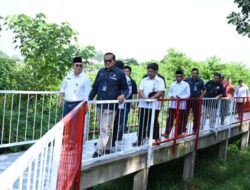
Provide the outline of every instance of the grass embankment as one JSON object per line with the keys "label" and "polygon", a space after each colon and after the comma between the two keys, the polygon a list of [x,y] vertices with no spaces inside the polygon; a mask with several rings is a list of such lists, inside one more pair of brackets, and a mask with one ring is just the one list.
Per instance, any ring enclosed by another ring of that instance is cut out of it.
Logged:
{"label": "grass embankment", "polygon": [[[214,147],[204,150],[198,152],[196,159],[195,172],[193,180],[188,184],[183,182],[182,179],[183,159],[176,160],[168,163],[152,167],[150,171],[148,186],[148,190],[218,190],[250,190],[250,147],[245,151],[240,151],[236,143],[229,145],[228,155],[226,162],[217,159],[217,152]],[[97,186],[92,189],[96,190],[128,190],[132,189],[133,181],[133,174],[119,179]]]}

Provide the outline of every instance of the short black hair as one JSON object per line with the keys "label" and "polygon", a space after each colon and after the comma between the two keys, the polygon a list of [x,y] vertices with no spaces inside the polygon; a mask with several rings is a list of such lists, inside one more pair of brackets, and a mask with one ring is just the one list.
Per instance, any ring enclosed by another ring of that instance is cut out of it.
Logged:
{"label": "short black hair", "polygon": [[111,52],[108,52],[104,54],[104,58],[106,55],[112,55],[114,62],[116,59],[115,54]]}
{"label": "short black hair", "polygon": [[220,78],[221,78],[221,74],[219,73],[214,73],[214,77],[217,76]]}
{"label": "short black hair", "polygon": [[116,67],[118,67],[120,69],[124,69],[124,65],[123,61],[119,60],[117,60],[116,63]]}
{"label": "short black hair", "polygon": [[156,69],[157,72],[159,69],[159,65],[156,63],[152,63],[150,64],[155,65]]}
{"label": "short black hair", "polygon": [[184,75],[184,74],[183,70],[178,70],[174,73],[176,74],[179,74]]}
{"label": "short black hair", "polygon": [[126,65],[125,67],[124,65],[124,69],[128,69],[131,73],[132,72],[132,68],[131,67]]}
{"label": "short black hair", "polygon": [[190,71],[194,72],[192,71],[197,71],[198,74],[199,72],[198,68],[194,68]]}
{"label": "short black hair", "polygon": [[239,84],[244,82],[243,81],[241,78],[238,82]]}
{"label": "short black hair", "polygon": [[152,70],[157,71],[158,67],[154,64],[148,64],[147,69],[154,69]]}

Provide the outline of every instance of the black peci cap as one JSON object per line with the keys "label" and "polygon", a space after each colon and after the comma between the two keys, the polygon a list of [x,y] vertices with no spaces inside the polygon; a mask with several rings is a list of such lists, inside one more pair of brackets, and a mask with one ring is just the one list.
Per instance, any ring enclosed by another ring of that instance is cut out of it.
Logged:
{"label": "black peci cap", "polygon": [[82,63],[82,57],[74,57],[73,60],[73,64],[76,63]]}

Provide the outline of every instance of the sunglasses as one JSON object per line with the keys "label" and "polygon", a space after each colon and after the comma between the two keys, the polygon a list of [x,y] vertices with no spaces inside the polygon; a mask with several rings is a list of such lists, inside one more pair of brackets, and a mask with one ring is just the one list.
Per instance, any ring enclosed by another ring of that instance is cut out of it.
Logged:
{"label": "sunglasses", "polygon": [[79,67],[82,68],[84,66],[81,64],[75,64],[75,67]]}
{"label": "sunglasses", "polygon": [[111,63],[112,61],[112,59],[104,59],[104,62],[107,63]]}

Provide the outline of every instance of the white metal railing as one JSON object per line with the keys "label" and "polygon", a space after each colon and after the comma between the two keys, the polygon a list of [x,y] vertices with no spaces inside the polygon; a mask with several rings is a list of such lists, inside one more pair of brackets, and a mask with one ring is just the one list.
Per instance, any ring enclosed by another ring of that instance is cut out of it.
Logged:
{"label": "white metal railing", "polygon": [[59,109],[57,104],[58,96],[59,92],[53,91],[10,91],[0,90],[0,148],[34,143],[38,139],[39,139],[53,126],[62,118],[62,109]]}
{"label": "white metal railing", "polygon": [[41,190],[45,189],[50,190],[56,189],[56,185],[58,172],[60,155],[62,143],[63,130],[64,128],[63,122],[59,122],[29,149],[20,157],[8,168],[0,175],[0,186],[1,190],[7,190],[18,189],[22,190],[24,189]]}
{"label": "white metal railing", "polygon": [[[85,123],[85,130],[84,135],[85,135],[84,139],[86,148],[94,145],[96,149],[100,131],[100,125],[99,120],[105,115],[99,114],[104,112],[104,110],[113,110],[112,106],[113,107],[118,107],[117,111],[112,112],[112,115],[108,116],[107,120],[112,120],[111,125],[110,132],[110,143],[108,143],[104,151],[104,155],[106,149],[110,150],[114,153],[116,152],[120,152],[133,149],[134,148],[130,142],[132,141],[136,141],[137,137],[139,120],[138,119],[139,110],[137,106],[139,100],[126,100],[124,104],[119,105],[117,100],[110,101],[89,101],[89,104],[91,104],[91,110],[86,114]],[[154,102],[156,100],[147,100],[150,102]],[[143,144],[146,145],[146,143]],[[147,122],[149,121],[144,121]]]}
{"label": "white metal railing", "polygon": [[[143,100],[126,100],[124,104],[124,109],[119,109],[110,116],[112,121],[111,123],[110,136],[111,142],[107,143],[103,154],[106,155],[105,150],[112,150],[111,153],[122,153],[133,150],[138,147],[142,148],[151,144],[153,141],[154,134],[150,139],[146,134],[143,140],[144,142],[137,146],[132,146],[131,142],[135,142],[138,138],[140,120],[149,124],[146,133],[153,131],[154,125],[150,119],[155,117],[155,111],[151,112],[149,118],[139,114],[141,110],[138,107],[138,103]],[[229,127],[232,123],[240,121],[236,117],[237,114],[235,112],[236,102],[234,98],[223,98],[219,99],[211,98],[205,98],[201,100],[201,106],[199,114],[200,124],[200,132],[211,132],[209,131],[217,132],[220,128]],[[85,121],[86,122],[84,136],[85,134],[85,147],[92,147],[95,151],[99,137],[100,125],[97,119],[103,117],[99,115],[97,107],[99,107],[99,112],[103,112],[104,109],[112,109],[113,105],[118,107],[118,103],[117,99],[112,101],[90,101],[91,107],[91,111],[87,113]],[[158,117],[159,129],[159,140],[164,140],[163,135],[165,131],[169,114],[169,107],[170,99],[167,99],[162,102],[162,106]],[[185,134],[187,135],[191,135],[195,133],[193,129],[194,122],[192,109],[195,107],[192,107],[189,114],[184,122],[186,127]],[[173,120],[173,126],[169,138],[173,138],[174,134],[175,125]],[[92,160],[93,157],[84,155],[84,160]],[[125,114],[127,109],[129,109],[128,117],[126,118]],[[156,101],[148,99],[142,101]],[[114,133],[116,126],[118,131]],[[183,110],[185,112],[187,108],[186,106]],[[121,138],[119,138],[119,134],[122,134]],[[188,98],[187,100],[182,100],[189,102]],[[123,114],[116,114],[121,113]]]}

